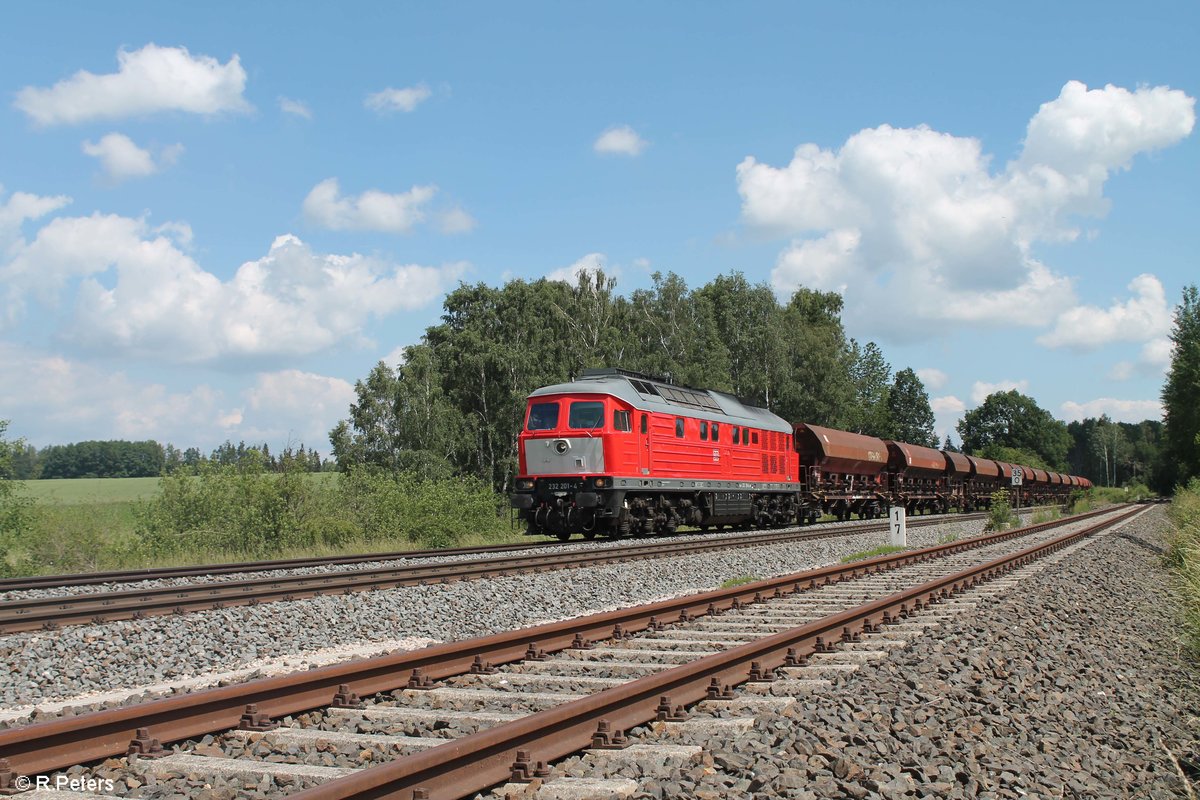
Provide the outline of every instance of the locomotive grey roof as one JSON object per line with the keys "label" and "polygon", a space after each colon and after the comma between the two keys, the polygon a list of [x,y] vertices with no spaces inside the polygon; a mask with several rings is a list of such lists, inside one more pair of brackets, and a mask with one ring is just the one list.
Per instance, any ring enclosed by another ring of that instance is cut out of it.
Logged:
{"label": "locomotive grey roof", "polygon": [[622,374],[614,370],[594,370],[571,382],[544,387],[534,391],[530,397],[572,393],[599,393],[613,395],[638,409],[746,426],[767,430],[791,433],[791,425],[768,410],[749,405],[731,395],[713,390],[705,390],[673,385],[637,373]]}

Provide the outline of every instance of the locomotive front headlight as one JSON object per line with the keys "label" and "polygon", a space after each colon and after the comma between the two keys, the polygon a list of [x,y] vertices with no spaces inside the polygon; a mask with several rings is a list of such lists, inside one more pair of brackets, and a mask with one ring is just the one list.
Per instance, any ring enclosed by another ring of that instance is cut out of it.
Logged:
{"label": "locomotive front headlight", "polygon": [[516,482],[516,488],[519,490],[530,490],[534,488],[534,480],[530,479],[518,479]]}
{"label": "locomotive front headlight", "polygon": [[607,482],[605,478],[597,478],[593,481],[596,488],[602,488],[606,486]]}

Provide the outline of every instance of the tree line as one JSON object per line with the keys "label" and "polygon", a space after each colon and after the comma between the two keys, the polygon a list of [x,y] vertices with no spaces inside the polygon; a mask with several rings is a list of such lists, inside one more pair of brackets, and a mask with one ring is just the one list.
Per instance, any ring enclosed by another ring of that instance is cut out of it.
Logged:
{"label": "tree line", "polygon": [[860,343],[847,336],[841,321],[841,296],[802,288],[781,304],[766,283],[751,284],[740,272],[723,275],[693,290],[676,273],[654,274],[652,287],[618,295],[615,279],[599,270],[580,273],[577,282],[512,280],[501,287],[463,284],[446,296],[441,323],[428,328],[419,342],[404,349],[400,366],[380,363],[358,384],[349,417],[331,430],[330,439],[340,469],[369,465],[388,470],[418,469],[430,474],[477,476],[506,493],[517,470],[517,443],[527,395],[538,387],[567,381],[587,367],[613,366],[669,378],[679,384],[725,391],[783,417],[936,447],[929,396],[912,368],[895,372],[874,342]]}
{"label": "tree line", "polygon": [[267,444],[248,445],[243,441],[235,445],[228,440],[207,454],[194,447],[180,449],[170,443],[163,445],[153,440],[140,441],[109,440],[80,442],[63,445],[52,445],[39,449],[23,442],[11,443],[7,455],[7,476],[17,480],[68,478],[113,478],[152,477],[179,472],[197,473],[206,465],[233,466],[281,473],[294,464],[307,473],[335,470],[334,462],[322,458],[318,450],[288,446],[274,455]]}

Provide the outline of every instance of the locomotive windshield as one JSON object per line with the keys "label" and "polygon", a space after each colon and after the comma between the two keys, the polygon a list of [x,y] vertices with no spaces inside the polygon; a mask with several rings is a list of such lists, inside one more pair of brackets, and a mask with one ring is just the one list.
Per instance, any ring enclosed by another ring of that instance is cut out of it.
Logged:
{"label": "locomotive windshield", "polygon": [[527,427],[528,431],[551,430],[556,429],[558,425],[559,409],[559,403],[536,403],[531,406]]}
{"label": "locomotive windshield", "polygon": [[568,427],[572,429],[582,429],[601,428],[604,424],[604,402],[588,401],[576,401],[571,404],[569,414]]}

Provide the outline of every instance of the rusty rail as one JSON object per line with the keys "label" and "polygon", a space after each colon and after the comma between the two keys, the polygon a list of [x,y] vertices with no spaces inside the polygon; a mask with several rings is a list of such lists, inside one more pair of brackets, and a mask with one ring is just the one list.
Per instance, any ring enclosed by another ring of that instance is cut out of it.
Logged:
{"label": "rusty rail", "polygon": [[728,696],[732,687],[774,672],[778,667],[801,664],[812,654],[826,651],[828,642],[857,640],[862,633],[871,633],[985,581],[1009,572],[1143,511],[1137,507],[1118,517],[1089,527],[830,616],[651,675],[455,740],[454,746],[437,747],[325,783],[292,796],[297,800],[374,800],[378,798],[441,800],[459,800],[503,782],[511,775],[519,753],[524,751],[522,760],[547,763],[591,746],[603,722],[606,729],[615,732],[679,713],[680,708],[707,698],[719,699]]}
{"label": "rusty rail", "polygon": [[[525,555],[511,555],[483,560],[432,563],[265,578],[13,600],[0,602],[0,634],[51,629],[64,626],[183,613],[270,602],[303,599],[323,595],[349,593],[546,570],[575,568],[607,563],[763,545],[781,542],[830,538],[886,529],[886,523],[866,523],[818,530],[767,531],[730,538],[704,538],[636,543],[618,547]],[[940,520],[913,520],[912,527],[940,524]]]}
{"label": "rusty rail", "polygon": [[434,680],[468,672],[477,655],[495,665],[522,660],[531,645],[548,653],[566,649],[583,640],[595,641],[631,633],[774,596],[782,596],[826,584],[891,569],[1011,539],[1112,511],[1108,509],[1074,517],[845,564],[835,565],[718,590],[488,636],[328,666],[322,668],[150,701],[142,704],[60,718],[0,732],[0,753],[17,773],[31,775],[123,754],[139,728],[150,728],[150,734],[164,743],[182,740],[236,727],[247,704],[254,704],[272,718],[328,706],[343,684],[361,697],[406,686],[415,669]]}

